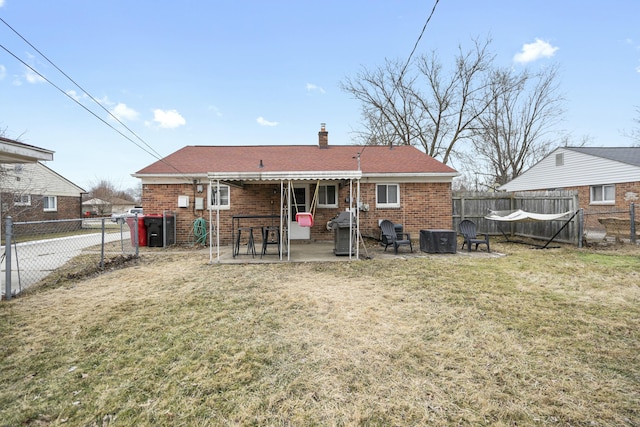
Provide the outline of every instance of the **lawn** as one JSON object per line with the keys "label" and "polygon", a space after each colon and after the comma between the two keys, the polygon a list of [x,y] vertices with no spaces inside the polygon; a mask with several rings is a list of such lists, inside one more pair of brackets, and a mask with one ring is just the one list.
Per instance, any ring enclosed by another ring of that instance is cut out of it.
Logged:
{"label": "lawn", "polygon": [[494,243],[491,248],[505,256],[426,255],[404,259],[375,259],[357,262],[244,265],[208,265],[208,254],[193,252],[144,254],[136,264],[81,280],[63,281],[0,304],[0,426],[198,426],[237,425],[276,426],[537,425],[640,426],[640,254],[637,249],[594,250],[569,247],[536,251],[525,246]]}

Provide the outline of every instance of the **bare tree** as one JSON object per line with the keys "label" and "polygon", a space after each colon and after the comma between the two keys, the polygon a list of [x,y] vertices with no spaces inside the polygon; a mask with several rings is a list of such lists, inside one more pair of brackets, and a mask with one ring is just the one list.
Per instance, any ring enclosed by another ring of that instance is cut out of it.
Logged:
{"label": "bare tree", "polygon": [[88,198],[97,198],[110,203],[117,199],[121,199],[135,202],[135,194],[133,189],[126,190],[122,190],[118,188],[112,183],[106,179],[102,179],[91,187],[88,193]]}
{"label": "bare tree", "polygon": [[636,113],[638,114],[637,118],[635,118],[634,122],[639,126],[635,128],[627,135],[627,136],[631,138],[634,142],[636,146],[640,146],[640,106],[636,106]]}
{"label": "bare tree", "polygon": [[486,88],[485,99],[491,100],[489,107],[478,115],[479,126],[472,137],[475,161],[486,163],[489,174],[494,183],[501,185],[518,176],[526,169],[549,153],[554,141],[548,137],[549,130],[560,120],[562,113],[561,105],[563,98],[558,94],[557,75],[557,67],[552,66],[535,73],[527,71],[518,72],[513,70],[497,70],[492,74],[491,83]]}
{"label": "bare tree", "polygon": [[435,52],[417,57],[415,63],[415,70],[404,67],[401,62],[386,60],[385,65],[374,71],[363,70],[355,79],[348,79],[342,84],[342,88],[360,102],[364,129],[358,136],[361,141],[371,144],[401,144],[418,146],[431,156],[447,164],[455,153],[456,144],[471,137],[475,131],[478,118],[490,104],[491,100],[485,97],[494,56],[489,50],[490,41],[474,41],[473,47],[465,52],[460,46],[450,73],[446,71]]}

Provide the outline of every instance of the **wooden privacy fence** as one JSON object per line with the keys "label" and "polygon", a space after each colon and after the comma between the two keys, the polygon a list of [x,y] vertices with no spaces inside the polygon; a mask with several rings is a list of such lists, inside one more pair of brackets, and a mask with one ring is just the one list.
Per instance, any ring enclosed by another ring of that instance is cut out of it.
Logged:
{"label": "wooden privacy fence", "polygon": [[461,220],[469,219],[476,223],[480,232],[496,235],[518,236],[546,240],[551,238],[557,233],[554,241],[582,245],[582,215],[577,215],[559,232],[570,216],[551,221],[511,222],[492,221],[485,218],[491,211],[514,211],[520,209],[524,211],[545,214],[554,214],[569,212],[575,213],[579,208],[578,195],[577,191],[541,191],[537,192],[453,192],[453,226],[456,231]]}

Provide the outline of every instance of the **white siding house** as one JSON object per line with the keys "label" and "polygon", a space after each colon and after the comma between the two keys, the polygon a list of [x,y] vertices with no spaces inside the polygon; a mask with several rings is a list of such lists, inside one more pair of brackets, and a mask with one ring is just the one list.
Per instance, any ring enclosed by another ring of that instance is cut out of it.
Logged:
{"label": "white siding house", "polygon": [[625,183],[640,181],[640,147],[562,147],[557,149],[517,178],[501,186],[499,190],[512,191],[519,191],[557,189],[573,187]]}
{"label": "white siding house", "polygon": [[632,203],[636,205],[640,203],[640,147],[560,147],[518,177],[498,188],[505,191],[574,190],[578,193],[579,207],[583,209],[585,214],[585,229],[603,231],[600,219],[608,217],[628,217]]}
{"label": "white siding house", "polygon": [[21,164],[0,164],[0,190],[2,194],[2,215],[12,215],[15,221],[23,221],[61,219],[78,218],[81,214],[81,197],[86,191],[41,163],[29,163]]}

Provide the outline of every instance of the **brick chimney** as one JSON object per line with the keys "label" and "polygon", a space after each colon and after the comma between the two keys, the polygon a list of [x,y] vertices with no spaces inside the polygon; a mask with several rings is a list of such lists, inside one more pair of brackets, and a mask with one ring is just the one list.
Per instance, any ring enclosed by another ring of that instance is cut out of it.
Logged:
{"label": "brick chimney", "polygon": [[321,130],[318,132],[319,146],[320,149],[324,149],[328,148],[328,133],[326,130],[326,125],[325,123],[321,123]]}

